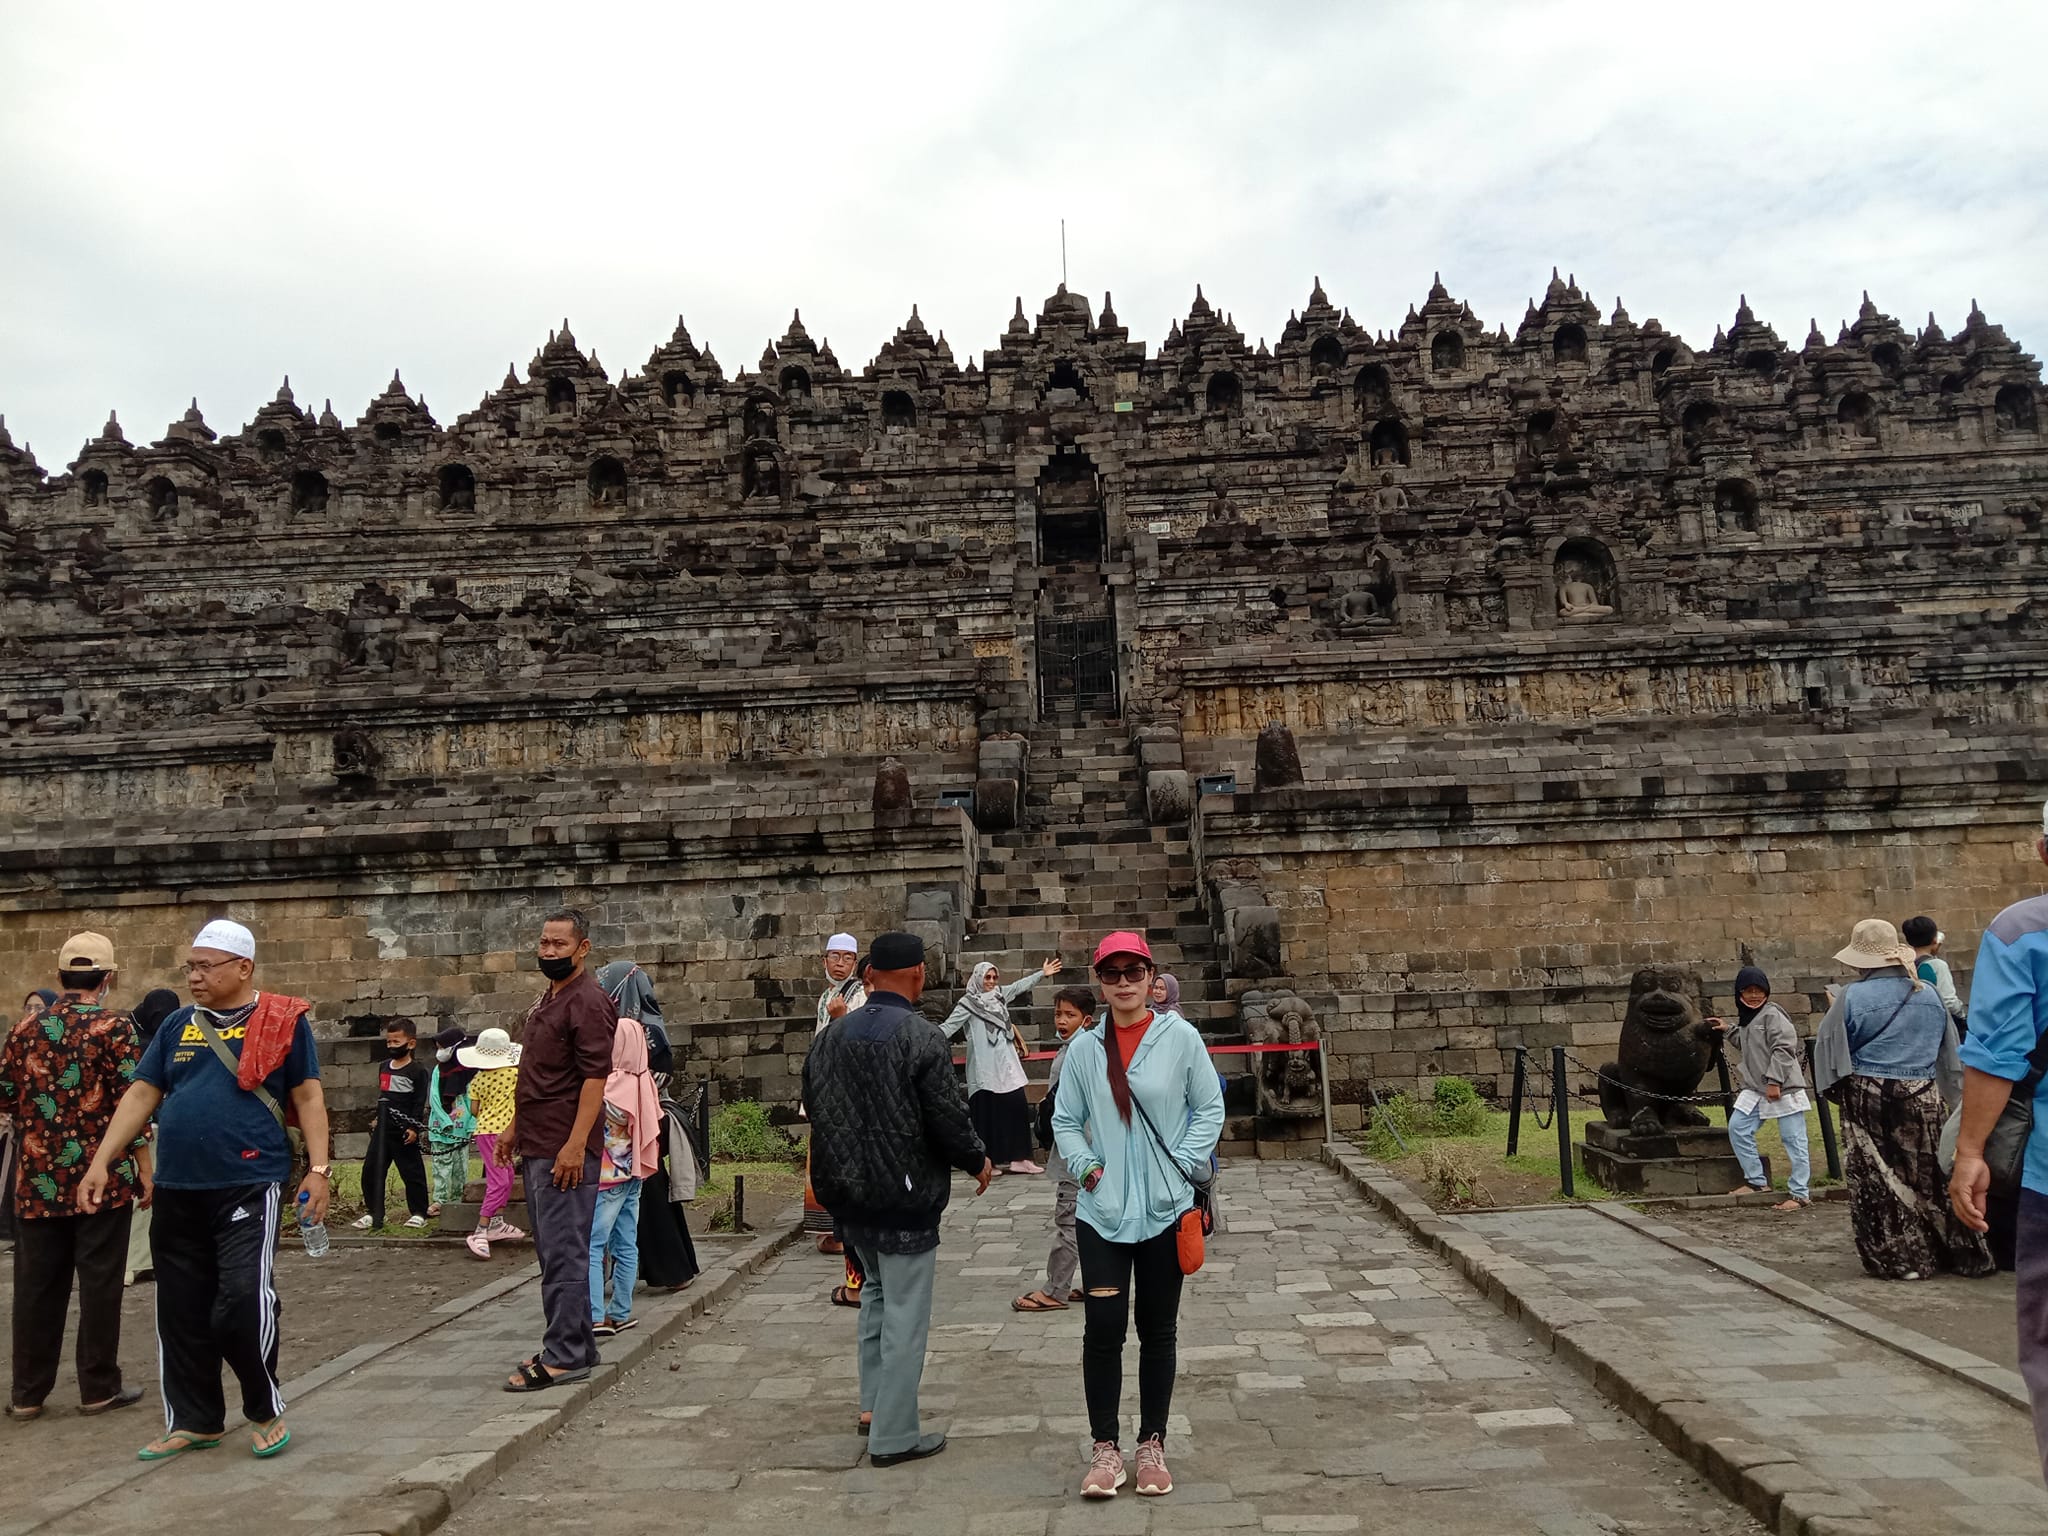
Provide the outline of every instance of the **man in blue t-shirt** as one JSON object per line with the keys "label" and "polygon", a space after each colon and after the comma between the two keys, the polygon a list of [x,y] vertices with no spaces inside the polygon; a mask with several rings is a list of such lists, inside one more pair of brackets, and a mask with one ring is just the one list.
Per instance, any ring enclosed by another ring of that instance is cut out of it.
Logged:
{"label": "man in blue t-shirt", "polygon": [[[1972,1229],[1983,1233],[1989,1227],[1990,1175],[1984,1156],[1986,1142],[2018,1083],[2033,1073],[2033,1058],[2048,1034],[2048,896],[2037,896],[2007,907],[1986,927],[1972,979],[1969,1034],[1960,1051],[1965,1071],[1964,1099],[1949,1195],[1957,1216]],[[2048,1130],[2048,1074],[2037,1078],[2033,1106],[2033,1130],[2026,1148],[2017,1210],[2016,1279],[2020,1370],[2028,1385],[2044,1478],[2048,1478]],[[2048,864],[2048,804],[2043,807],[2043,833],[2036,843],[2037,854]]]}
{"label": "man in blue t-shirt", "polygon": [[272,1274],[282,1206],[281,1186],[290,1174],[286,1105],[297,1118],[312,1166],[303,1184],[310,1221],[323,1221],[328,1202],[328,1126],[314,1042],[304,1001],[254,989],[254,936],[239,923],[209,922],[195,938],[187,963],[187,984],[198,1006],[171,1014],[155,1034],[78,1190],[79,1209],[94,1211],[104,1197],[110,1164],[155,1115],[158,1129],[152,1244],[157,1288],[156,1322],[167,1433],[137,1453],[151,1462],[219,1444],[226,1427],[221,1368],[225,1362],[238,1377],[254,1455],[269,1458],[290,1443],[277,1376],[279,1303]]}

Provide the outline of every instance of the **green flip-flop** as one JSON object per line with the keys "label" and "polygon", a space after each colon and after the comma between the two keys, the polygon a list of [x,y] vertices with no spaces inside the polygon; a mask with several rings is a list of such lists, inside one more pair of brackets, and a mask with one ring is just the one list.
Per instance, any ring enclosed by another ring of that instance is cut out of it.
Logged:
{"label": "green flip-flop", "polygon": [[[268,1459],[284,1451],[291,1442],[291,1431],[285,1427],[281,1436],[275,1441],[266,1445],[257,1445],[252,1441],[251,1447],[252,1455],[260,1459]],[[267,1430],[270,1426],[260,1426],[258,1430]],[[279,1421],[274,1420],[271,1425],[277,1425]]]}
{"label": "green flip-flop", "polygon": [[183,1442],[168,1449],[158,1450],[149,1445],[137,1450],[137,1459],[146,1463],[171,1459],[188,1451],[217,1448],[222,1442],[222,1436],[204,1437],[185,1431],[177,1430],[165,1435],[164,1440]]}

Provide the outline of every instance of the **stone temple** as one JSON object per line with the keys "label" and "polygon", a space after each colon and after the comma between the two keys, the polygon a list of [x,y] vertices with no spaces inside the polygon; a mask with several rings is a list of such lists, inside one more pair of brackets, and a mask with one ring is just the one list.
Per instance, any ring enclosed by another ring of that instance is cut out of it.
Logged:
{"label": "stone temple", "polygon": [[[1200,295],[1155,351],[1065,287],[964,364],[915,312],[867,366],[850,371],[799,321],[733,376],[683,328],[616,379],[563,328],[447,426],[396,377],[352,424],[279,394],[225,437],[194,408],[147,447],[110,421],[56,476],[0,432],[0,959],[14,996],[39,983],[64,932],[104,928],[125,954],[124,997],[165,982],[201,919],[230,912],[258,929],[269,982],[316,999],[344,1130],[361,1128],[378,1021],[515,1023],[538,986],[527,957],[541,911],[565,900],[592,910],[601,957],[633,956],[654,975],[687,1066],[729,1096],[792,1103],[826,934],[909,923],[938,950],[937,1001],[985,954],[1013,975],[1055,948],[1077,967],[1106,927],[1146,926],[1198,1021],[1220,1038],[1324,1039],[1339,1127],[1358,1124],[1360,1097],[1458,1072],[1497,1092],[1515,1044],[1608,1055],[1636,966],[1696,966],[1714,993],[1753,954],[1798,1009],[1856,917],[1940,914],[1966,971],[1978,923],[2034,880],[2024,860],[2047,777],[2048,607],[2039,593],[2048,472],[2039,366],[1973,306],[1957,333],[1906,329],[1865,299],[1853,324],[1790,343],[1748,309],[1698,348],[1556,276],[1514,329],[1490,328],[1438,283],[1392,332],[1375,334],[1315,289],[1269,350]],[[1273,1141],[1321,1103],[1313,1063],[1295,1055],[1239,1080],[1230,1142]]]}

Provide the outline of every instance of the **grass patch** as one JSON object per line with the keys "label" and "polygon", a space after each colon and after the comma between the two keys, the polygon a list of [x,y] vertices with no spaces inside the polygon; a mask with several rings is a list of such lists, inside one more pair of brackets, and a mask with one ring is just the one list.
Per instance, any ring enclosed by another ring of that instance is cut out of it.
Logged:
{"label": "grass patch", "polygon": [[[1539,1128],[1525,1106],[1517,1154],[1507,1155],[1508,1113],[1479,1104],[1475,1109],[1453,1090],[1453,1106],[1447,1113],[1441,1096],[1428,1104],[1399,1094],[1384,1102],[1360,1141],[1367,1152],[1423,1191],[1437,1209],[1453,1209],[1563,1201],[1555,1126]],[[1758,1134],[1759,1151],[1772,1161],[1776,1187],[1784,1188],[1789,1165],[1774,1124],[1767,1122]],[[1841,1183],[1827,1176],[1817,1109],[1807,1115],[1815,1188]],[[1574,1200],[1597,1201],[1623,1198],[1575,1170]],[[1600,1113],[1595,1107],[1574,1102],[1570,1114],[1572,1144],[1583,1141],[1583,1126]],[[1714,1124],[1725,1125],[1726,1117],[1720,1106],[1702,1106]],[[1457,1128],[1458,1134],[1441,1134],[1439,1127]],[[1406,1143],[1405,1149],[1392,1138],[1394,1130]]]}
{"label": "grass patch", "polygon": [[746,1179],[746,1217],[749,1227],[757,1228],[781,1209],[802,1199],[805,1178],[802,1167],[785,1160],[714,1162],[707,1175],[701,1179],[693,1209],[708,1212],[708,1230],[726,1232],[733,1231],[732,1199],[735,1174]]}
{"label": "grass patch", "polygon": [[770,1122],[766,1109],[757,1102],[743,1100],[721,1106],[712,1113],[709,1128],[709,1148],[714,1164],[721,1161],[795,1164],[801,1161],[802,1151],[786,1132]]}

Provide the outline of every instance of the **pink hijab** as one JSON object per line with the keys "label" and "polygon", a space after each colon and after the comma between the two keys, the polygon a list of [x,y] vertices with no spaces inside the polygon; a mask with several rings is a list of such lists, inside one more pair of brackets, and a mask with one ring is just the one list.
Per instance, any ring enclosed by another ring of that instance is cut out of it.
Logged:
{"label": "pink hijab", "polygon": [[620,1018],[616,1026],[612,1069],[606,1081],[605,1100],[626,1114],[632,1139],[634,1177],[644,1179],[656,1170],[658,1163],[661,1112],[657,1092],[651,1075],[644,1028],[637,1019]]}

